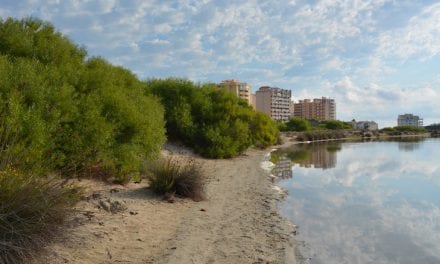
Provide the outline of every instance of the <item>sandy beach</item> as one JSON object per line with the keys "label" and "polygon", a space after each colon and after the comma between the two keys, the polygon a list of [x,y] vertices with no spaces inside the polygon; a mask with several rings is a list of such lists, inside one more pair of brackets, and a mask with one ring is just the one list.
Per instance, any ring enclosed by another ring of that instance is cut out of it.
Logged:
{"label": "sandy beach", "polygon": [[68,222],[65,235],[46,248],[46,253],[33,261],[36,263],[201,263],[295,263],[294,227],[278,214],[278,205],[282,195],[274,189],[269,176],[260,166],[267,151],[250,150],[237,158],[226,160],[208,160],[197,157],[187,150],[168,145],[163,150],[163,155],[181,158],[191,156],[196,159],[207,178],[207,200],[199,202],[177,198],[172,204],[152,193],[145,181],[139,184],[131,183],[125,186],[103,184],[88,180],[82,180],[80,184],[88,187],[85,197],[77,206],[77,211]]}

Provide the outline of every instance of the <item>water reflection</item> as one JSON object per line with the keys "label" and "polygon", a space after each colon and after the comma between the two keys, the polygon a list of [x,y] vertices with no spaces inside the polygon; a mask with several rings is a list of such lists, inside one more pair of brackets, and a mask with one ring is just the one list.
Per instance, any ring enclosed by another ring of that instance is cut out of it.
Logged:
{"label": "water reflection", "polygon": [[[403,142],[340,143],[335,145],[323,144],[308,144],[300,147],[296,150],[290,149],[277,152],[297,164],[293,166],[294,178],[279,183],[290,192],[283,208],[284,214],[299,226],[298,240],[304,240],[306,245],[300,249],[305,257],[311,257],[310,263],[440,263],[440,161],[440,140],[427,140],[429,141]],[[312,154],[324,152],[328,154]]]}
{"label": "water reflection", "polygon": [[287,179],[292,178],[292,168],[293,164],[291,160],[289,158],[282,156],[284,157],[280,157],[271,173],[275,176],[276,176],[281,179]]}
{"label": "water reflection", "polygon": [[424,138],[405,138],[405,139],[398,142],[398,146],[399,150],[404,151],[412,151],[416,150],[421,147],[422,143],[424,140]]}
{"label": "water reflection", "polygon": [[[324,169],[335,168],[337,161],[337,157],[336,153],[341,150],[341,143],[333,142],[327,142],[323,143],[319,143],[301,144],[293,146],[289,148],[276,151],[272,155],[276,157],[276,167],[278,167],[278,162],[281,161],[281,158],[290,160],[292,162],[302,167],[309,168],[317,168]],[[280,163],[280,167],[285,167],[286,160],[284,160]]]}

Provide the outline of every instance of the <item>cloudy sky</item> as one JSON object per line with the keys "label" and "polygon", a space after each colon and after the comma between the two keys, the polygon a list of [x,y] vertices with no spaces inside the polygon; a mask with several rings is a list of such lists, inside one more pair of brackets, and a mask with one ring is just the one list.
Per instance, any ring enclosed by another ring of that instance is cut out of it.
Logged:
{"label": "cloudy sky", "polygon": [[397,114],[414,113],[424,118],[426,124],[440,121],[440,2],[430,0],[317,0],[313,1],[291,0],[250,1],[184,0],[175,1],[157,0],[1,0],[0,5],[0,18],[33,16],[52,22],[58,29],[77,43],[86,47],[90,55],[101,55],[111,62],[131,69],[141,78],[176,76],[202,82],[214,82],[234,78],[251,84],[255,92],[262,84],[291,89],[295,100],[325,96],[337,99],[337,119],[377,120],[380,127],[396,125]]}

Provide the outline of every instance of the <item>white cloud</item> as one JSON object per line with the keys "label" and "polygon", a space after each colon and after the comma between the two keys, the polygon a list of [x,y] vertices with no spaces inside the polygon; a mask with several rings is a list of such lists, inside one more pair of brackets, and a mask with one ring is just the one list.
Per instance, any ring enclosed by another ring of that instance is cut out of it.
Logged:
{"label": "white cloud", "polygon": [[163,23],[161,24],[155,25],[154,28],[156,32],[161,33],[167,33],[171,31],[172,29],[172,28],[169,24],[165,23]]}
{"label": "white cloud", "polygon": [[321,68],[324,70],[328,70],[343,71],[345,66],[344,64],[345,64],[343,60],[342,61],[339,57],[335,57],[327,61],[323,64]]}
{"label": "white cloud", "polygon": [[[432,108],[439,93],[439,87],[433,82],[413,82],[410,87],[397,86],[390,82],[384,83],[384,77],[391,74],[398,75],[400,66],[406,61],[429,59],[440,53],[440,3],[423,7],[423,4],[390,0],[362,0],[272,1],[264,3],[256,0],[246,1],[186,1],[98,0],[45,1],[39,0],[15,1],[6,0],[0,4],[0,16],[12,15],[18,17],[31,15],[50,20],[58,28],[79,44],[87,47],[90,55],[100,55],[115,63],[126,66],[144,77],[184,76],[196,80],[219,81],[226,78],[237,78],[250,83],[255,87],[266,84],[292,89],[297,99],[323,96],[337,98],[339,118],[359,114],[364,118],[367,113],[380,115],[392,109],[387,107],[393,97],[400,103],[419,109],[417,104],[422,103]],[[389,19],[389,10],[405,12],[404,16]],[[384,32],[381,27],[388,21],[394,22]],[[429,98],[421,96],[422,93],[429,93]]]}
{"label": "white cloud", "polygon": [[421,13],[414,16],[410,19],[405,27],[399,30],[389,31],[383,33],[377,38],[378,46],[376,53],[382,58],[392,57],[402,60],[407,60],[411,58],[416,58],[419,60],[426,60],[432,58],[440,53],[440,2],[424,8]]}

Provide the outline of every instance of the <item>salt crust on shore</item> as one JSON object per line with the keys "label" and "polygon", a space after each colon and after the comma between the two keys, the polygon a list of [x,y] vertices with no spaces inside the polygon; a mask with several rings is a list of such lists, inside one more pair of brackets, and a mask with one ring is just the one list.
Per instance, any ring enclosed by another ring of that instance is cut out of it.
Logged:
{"label": "salt crust on shore", "polygon": [[[173,203],[169,203],[154,195],[148,188],[146,183],[137,184],[131,183],[126,186],[114,185],[107,185],[84,179],[80,184],[89,188],[85,197],[77,206],[78,211],[70,220],[64,236],[59,238],[51,245],[46,248],[46,252],[32,263],[201,263],[296,263],[293,237],[294,227],[279,215],[277,207],[282,195],[274,190],[267,173],[261,167],[265,152],[252,150],[239,157],[227,160],[209,160],[200,158],[185,149],[168,144],[163,151],[164,155],[177,158],[194,157],[207,177],[207,201],[195,202],[185,199],[178,199]],[[121,210],[113,212],[103,208],[103,204],[122,204]]]}

